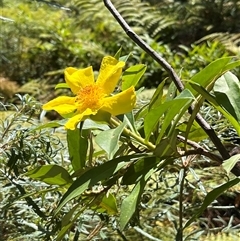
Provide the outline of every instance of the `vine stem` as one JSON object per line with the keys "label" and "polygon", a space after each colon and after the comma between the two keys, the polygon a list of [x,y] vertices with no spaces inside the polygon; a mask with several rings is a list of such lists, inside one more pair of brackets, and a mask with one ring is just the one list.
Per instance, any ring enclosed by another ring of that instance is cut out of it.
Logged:
{"label": "vine stem", "polygon": [[[184,90],[184,86],[181,80],[170,64],[155,51],[135,33],[116,9],[110,0],[103,0],[104,3],[106,7],[114,17],[129,37],[140,47],[165,69],[175,84],[177,88],[180,92]],[[207,121],[198,113],[195,117],[195,119],[197,122],[209,137],[219,152],[222,158],[222,162],[227,159],[231,157],[230,156],[228,152],[215,132],[211,127]],[[232,170],[232,171],[236,176],[240,176],[240,164],[235,166]],[[194,106],[190,106],[189,108],[189,112],[191,115],[194,111]]]}

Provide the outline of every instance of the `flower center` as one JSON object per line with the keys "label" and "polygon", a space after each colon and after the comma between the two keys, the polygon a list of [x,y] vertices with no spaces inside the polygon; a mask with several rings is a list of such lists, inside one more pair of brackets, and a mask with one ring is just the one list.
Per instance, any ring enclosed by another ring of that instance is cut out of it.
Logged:
{"label": "flower center", "polygon": [[102,101],[105,96],[103,89],[95,84],[91,84],[93,85],[88,85],[83,88],[77,93],[76,104],[78,105],[78,109],[81,111],[83,111],[87,109],[88,108],[94,111],[95,111],[100,109],[102,105]]}

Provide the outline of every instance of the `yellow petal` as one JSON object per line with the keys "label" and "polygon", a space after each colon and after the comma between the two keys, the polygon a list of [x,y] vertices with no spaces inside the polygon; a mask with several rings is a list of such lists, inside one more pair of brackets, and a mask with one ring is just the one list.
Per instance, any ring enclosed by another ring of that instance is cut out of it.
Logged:
{"label": "yellow petal", "polygon": [[67,129],[74,130],[79,122],[83,121],[84,120],[90,115],[94,115],[98,112],[97,111],[93,111],[90,109],[86,109],[84,112],[76,114],[76,115],[69,119],[65,125],[66,130]]}
{"label": "yellow petal", "polygon": [[70,113],[76,110],[75,102],[76,98],[75,97],[61,96],[60,96],[48,102],[41,107],[45,110],[54,110],[58,112],[58,113],[62,115]]}
{"label": "yellow petal", "polygon": [[86,86],[94,83],[94,75],[93,70],[91,65],[90,67],[89,67],[82,69],[77,69],[72,67],[66,68],[64,72],[65,76],[65,80],[68,85],[71,89],[71,91],[75,94],[82,88]]}
{"label": "yellow petal", "polygon": [[110,56],[105,56],[102,61],[98,78],[96,82],[97,84],[98,85],[102,87],[107,95],[108,95],[113,92],[117,84],[122,73],[122,69],[125,65],[125,62],[121,61],[119,61],[116,59]]}
{"label": "yellow petal", "polygon": [[104,104],[101,110],[106,111],[110,113],[115,116],[121,114],[130,112],[134,107],[136,102],[136,94],[134,88],[135,87],[131,87],[122,92],[113,96],[104,98]]}

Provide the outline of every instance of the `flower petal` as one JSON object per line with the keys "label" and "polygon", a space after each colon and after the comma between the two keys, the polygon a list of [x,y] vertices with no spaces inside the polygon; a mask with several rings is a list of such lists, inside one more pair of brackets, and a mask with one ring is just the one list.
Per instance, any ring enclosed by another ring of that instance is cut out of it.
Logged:
{"label": "flower petal", "polygon": [[66,68],[64,72],[65,76],[65,80],[68,85],[71,89],[71,91],[75,94],[82,88],[86,86],[94,83],[94,75],[93,70],[91,65],[90,67],[89,67],[82,69],[77,69],[72,67]]}
{"label": "flower petal", "polygon": [[41,107],[45,110],[54,110],[58,112],[58,113],[62,115],[67,114],[72,112],[77,109],[76,108],[75,102],[76,98],[74,97],[62,96],[60,96],[48,102]]}
{"label": "flower petal", "polygon": [[74,130],[79,122],[80,122],[86,119],[87,116],[91,115],[95,115],[97,112],[98,111],[93,111],[90,109],[86,109],[84,112],[80,113],[77,114],[69,119],[65,125],[66,130],[67,129]]}
{"label": "flower petal", "polygon": [[97,84],[98,85],[102,87],[107,95],[108,95],[113,92],[117,84],[122,73],[122,69],[125,65],[125,62],[121,61],[119,61],[116,59],[110,56],[105,56],[102,61],[98,78],[96,82]]}
{"label": "flower petal", "polygon": [[115,116],[121,114],[130,112],[134,107],[136,102],[136,94],[133,86],[120,93],[113,96],[104,98],[104,103],[102,108],[101,109],[101,110],[106,111],[110,113]]}

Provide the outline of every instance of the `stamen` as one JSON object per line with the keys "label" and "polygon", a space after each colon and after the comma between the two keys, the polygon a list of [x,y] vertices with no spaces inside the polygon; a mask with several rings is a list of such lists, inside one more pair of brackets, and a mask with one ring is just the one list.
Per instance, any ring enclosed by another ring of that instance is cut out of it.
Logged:
{"label": "stamen", "polygon": [[86,86],[83,88],[78,92],[76,100],[78,107],[79,110],[85,110],[88,108],[92,110],[96,110],[100,109],[102,105],[102,101],[105,96],[103,89],[95,84],[90,85]]}

